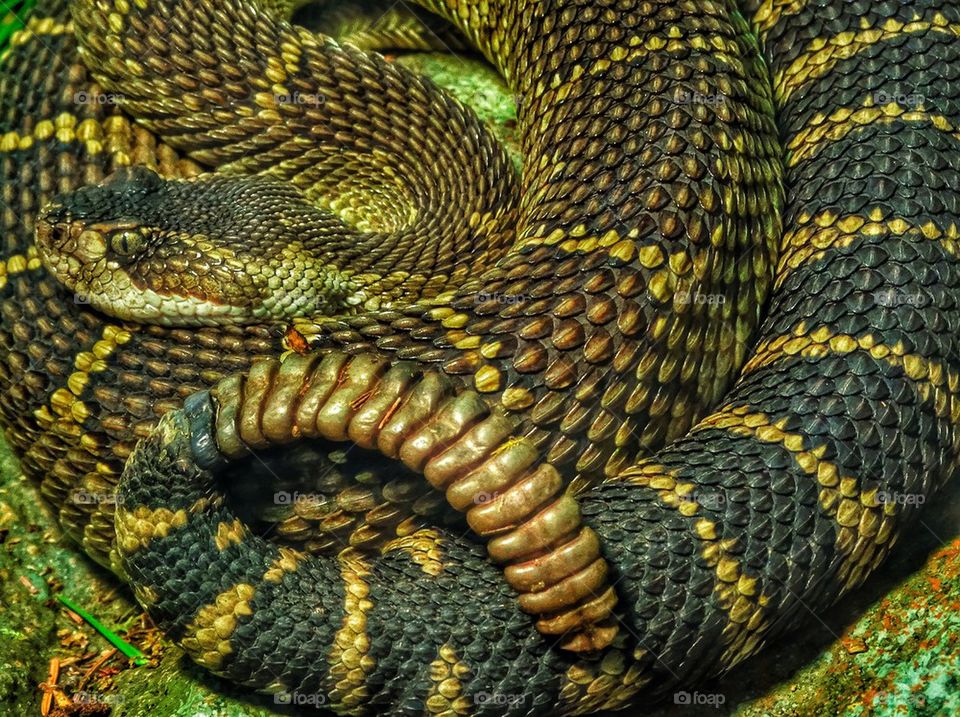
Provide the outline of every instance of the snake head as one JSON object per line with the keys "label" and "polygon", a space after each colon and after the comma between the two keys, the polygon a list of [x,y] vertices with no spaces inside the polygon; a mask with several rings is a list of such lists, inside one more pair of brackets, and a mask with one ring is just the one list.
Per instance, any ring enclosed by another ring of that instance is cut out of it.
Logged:
{"label": "snake head", "polygon": [[101,184],[82,188],[57,197],[40,212],[36,224],[36,245],[41,258],[48,270],[74,293],[75,302],[88,304],[120,318],[139,318],[137,309],[118,311],[118,307],[129,307],[124,301],[136,290],[142,291],[146,288],[134,281],[139,275],[138,262],[150,260],[153,245],[163,237],[146,219],[151,213],[149,206],[157,202],[163,182],[159,175],[145,167],[126,167],[117,171]]}
{"label": "snake head", "polygon": [[57,198],[47,206],[38,219],[37,233],[38,247],[43,254],[51,256],[59,253],[85,263],[113,260],[129,263],[148,251],[152,231],[138,218],[143,212],[144,206],[161,187],[163,182],[158,174],[144,167],[125,167],[112,175],[101,185],[82,189]]}
{"label": "snake head", "polygon": [[[314,231],[318,222],[310,221],[315,210],[294,187],[267,178],[208,175],[188,180],[167,180],[146,167],[121,168],[99,185],[87,186],[54,198],[39,214],[36,225],[36,245],[44,266],[83,303],[118,319],[172,326],[255,323],[309,313],[330,314],[354,301],[355,285],[329,264],[313,266],[307,250],[292,251],[291,247],[302,247],[305,226]],[[304,274],[315,278],[309,283],[303,281]],[[332,227],[328,220],[320,229]]]}

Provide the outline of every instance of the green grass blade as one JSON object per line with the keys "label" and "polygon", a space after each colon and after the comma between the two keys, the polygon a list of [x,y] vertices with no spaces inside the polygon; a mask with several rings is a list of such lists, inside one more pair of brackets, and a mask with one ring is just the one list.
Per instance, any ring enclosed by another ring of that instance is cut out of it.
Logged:
{"label": "green grass blade", "polygon": [[139,665],[147,664],[148,660],[140,650],[123,639],[104,625],[92,615],[78,606],[69,599],[62,595],[56,595],[59,601],[82,618],[115,647],[127,657],[133,660],[134,664]]}

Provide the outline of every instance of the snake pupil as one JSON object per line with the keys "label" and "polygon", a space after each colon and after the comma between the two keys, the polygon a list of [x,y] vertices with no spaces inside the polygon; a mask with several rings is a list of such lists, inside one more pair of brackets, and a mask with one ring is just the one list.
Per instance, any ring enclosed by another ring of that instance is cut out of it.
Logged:
{"label": "snake pupil", "polygon": [[144,238],[140,233],[128,230],[115,235],[112,240],[111,245],[115,252],[124,256],[129,256],[137,252],[143,248],[144,242]]}

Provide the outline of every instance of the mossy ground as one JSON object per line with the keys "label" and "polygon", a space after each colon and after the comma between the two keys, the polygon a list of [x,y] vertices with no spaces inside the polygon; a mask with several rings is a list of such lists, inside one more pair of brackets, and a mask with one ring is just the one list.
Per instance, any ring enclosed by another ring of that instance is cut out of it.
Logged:
{"label": "mossy ground", "polygon": [[[691,706],[669,703],[654,711],[660,717],[681,717],[735,715],[739,717],[848,715],[852,717],[891,717],[895,715],[952,717],[960,712],[960,485],[954,486],[931,503],[920,524],[907,533],[893,557],[869,583],[836,608],[740,668],[689,693]],[[20,476],[15,460],[0,445],[0,717],[38,716],[52,658],[61,660],[57,699],[78,693],[111,705],[117,717],[262,717],[294,713],[271,699],[236,689],[197,670],[147,625],[137,605],[111,575],[85,559],[61,533],[32,485]],[[414,55],[403,59],[476,107],[510,145],[515,145],[515,114],[510,96],[490,69],[471,59]],[[149,654],[151,665],[134,668],[117,653],[107,658],[112,647],[88,625],[76,622],[53,597],[61,592]],[[677,693],[672,702],[682,702],[685,694]],[[639,709],[619,714],[642,714]]]}

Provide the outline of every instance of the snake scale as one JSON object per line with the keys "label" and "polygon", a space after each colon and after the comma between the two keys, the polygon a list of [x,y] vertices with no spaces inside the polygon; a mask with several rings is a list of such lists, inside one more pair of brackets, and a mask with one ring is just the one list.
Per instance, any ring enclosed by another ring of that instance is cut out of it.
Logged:
{"label": "snake scale", "polygon": [[[343,713],[520,714],[581,713],[616,707],[729,668],[862,581],[889,551],[920,502],[896,498],[929,494],[952,475],[957,459],[957,153],[956,7],[939,3],[771,2],[745,8],[761,40],[774,89],[742,17],[728,2],[426,2],[488,56],[517,94],[525,161],[522,192],[470,228],[516,227],[510,247],[461,287],[427,292],[425,304],[299,324],[295,335],[323,351],[277,360],[283,325],[185,329],[112,322],[80,305],[48,274],[32,241],[36,214],[50,199],[130,163],[151,165],[166,177],[193,177],[203,166],[237,174],[277,173],[308,188],[329,176],[332,195],[363,162],[363,146],[307,149],[286,130],[310,114],[257,104],[263,87],[316,80],[315,68],[331,66],[345,92],[377,108],[362,69],[421,88],[402,72],[276,21],[244,2],[79,2],[72,9],[95,80],[79,62],[64,4],[43,5],[6,58],[2,83],[4,220],[1,397],[6,434],[73,536],[98,560],[118,566],[159,624],[206,668],[259,689],[325,695],[327,706]],[[249,532],[212,482],[224,459],[310,436],[357,442],[426,475],[489,541],[518,591],[543,598],[543,574],[567,589],[540,614],[572,606],[591,652],[577,655],[535,630],[513,591],[474,540],[441,528],[420,527],[371,551],[297,553]],[[504,479],[502,496],[533,495],[542,511],[504,524],[468,499],[481,480]],[[605,565],[587,596],[617,594],[598,614],[584,613],[574,567]],[[127,458],[118,508],[69,500],[75,487],[111,491]],[[122,92],[136,125],[117,109],[76,104],[76,92]],[[771,214],[781,207],[771,97],[785,153],[783,232]],[[510,307],[471,299],[479,292],[529,296]],[[574,538],[525,554],[537,532]],[[535,493],[563,472],[575,491]],[[452,105],[446,121],[475,120]],[[690,295],[724,296],[724,302],[690,302]],[[324,111],[347,112],[336,99]]]}

